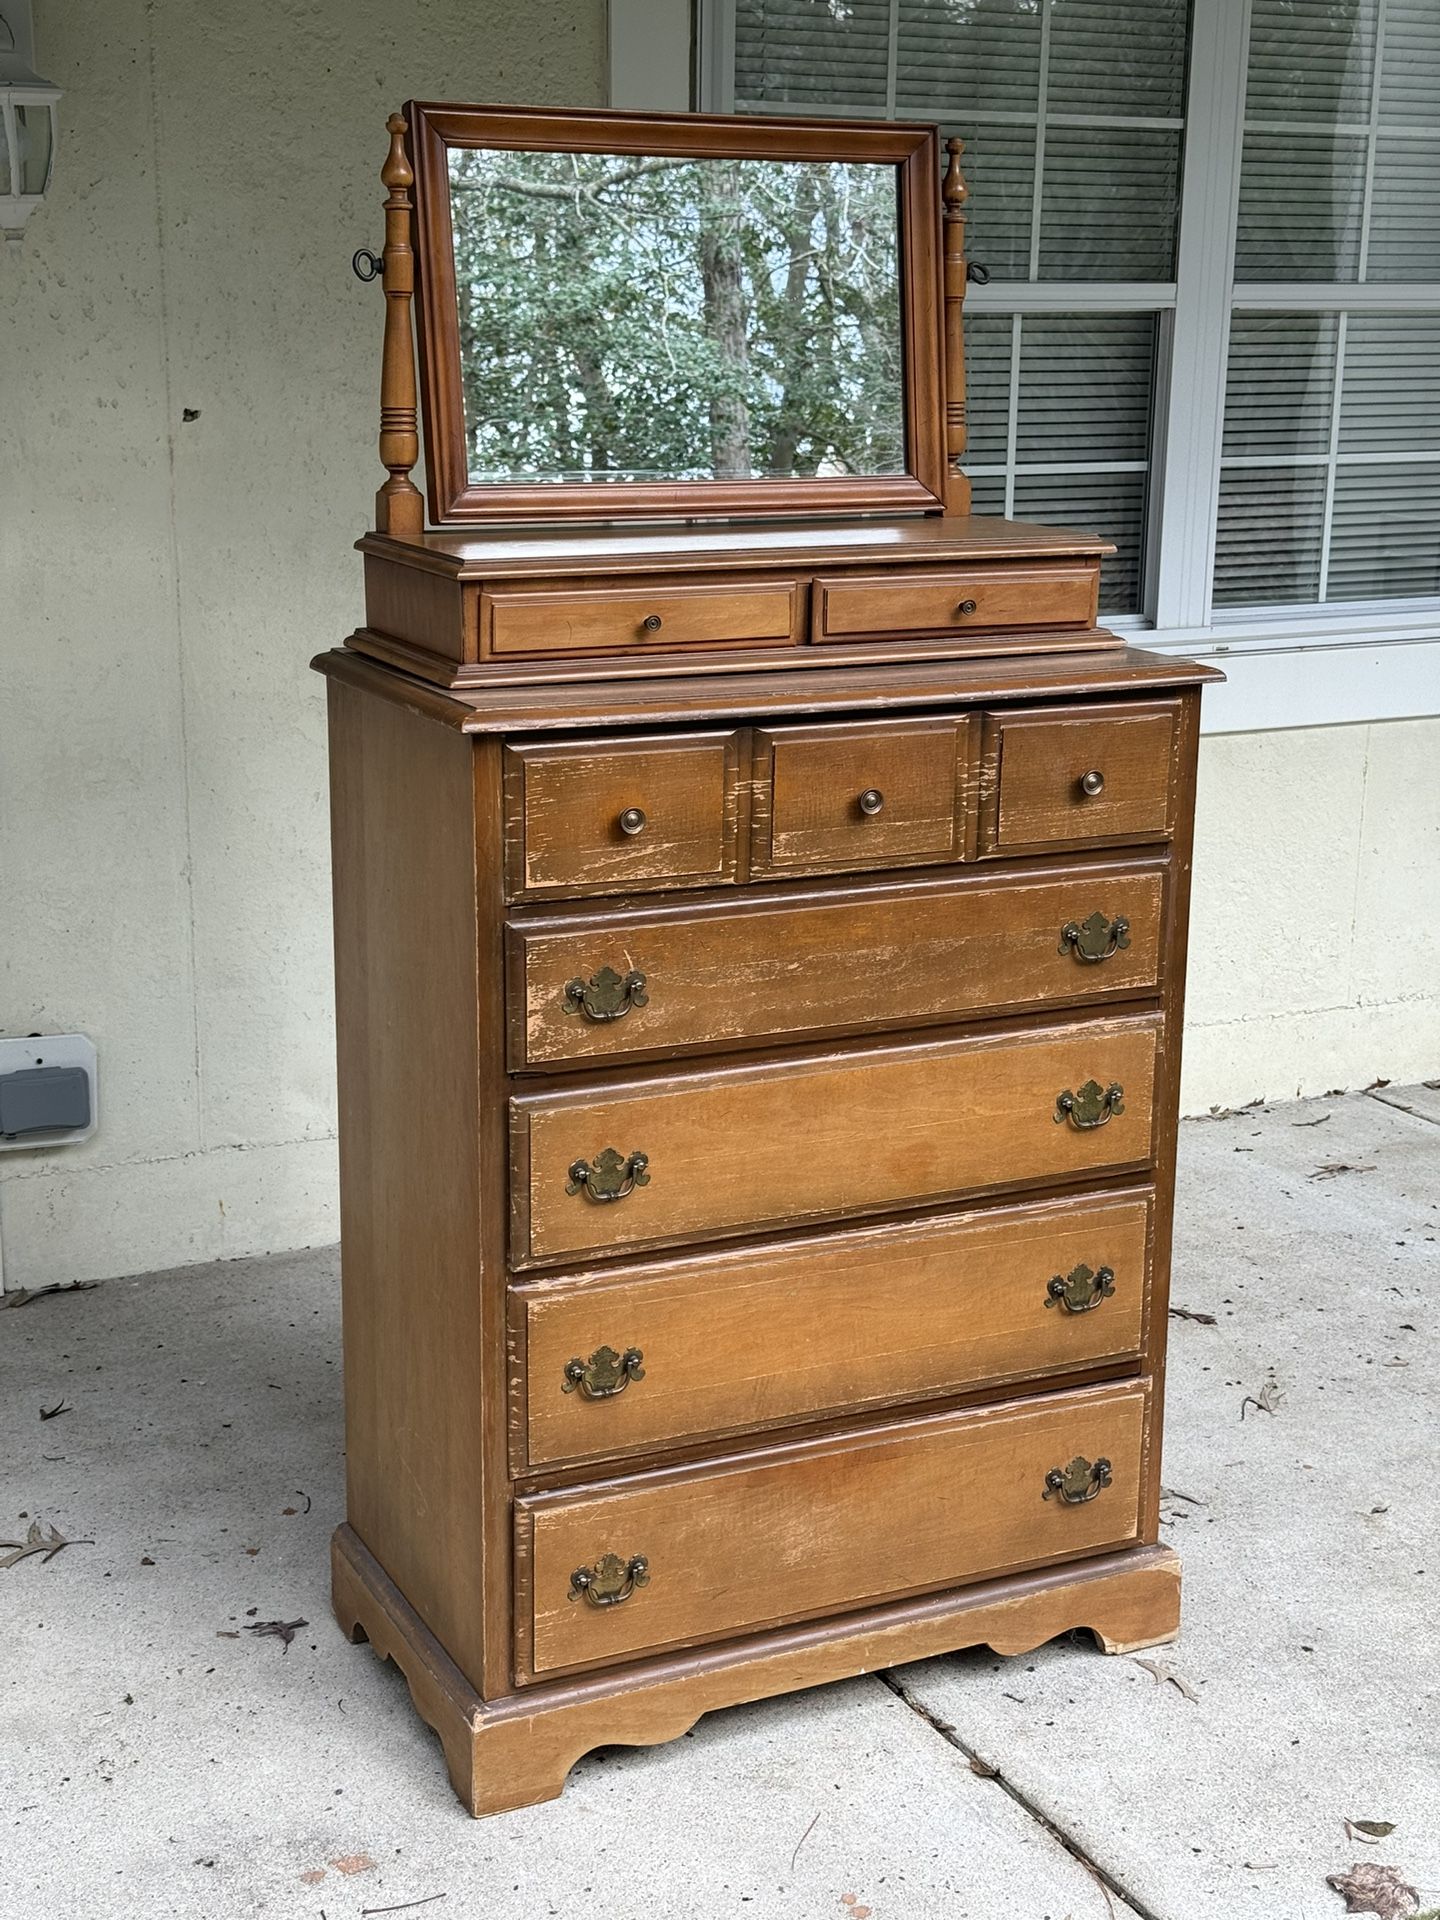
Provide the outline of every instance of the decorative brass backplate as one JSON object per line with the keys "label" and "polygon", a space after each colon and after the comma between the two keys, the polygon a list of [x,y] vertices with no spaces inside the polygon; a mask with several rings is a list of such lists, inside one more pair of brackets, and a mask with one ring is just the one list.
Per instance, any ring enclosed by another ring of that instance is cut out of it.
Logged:
{"label": "decorative brass backplate", "polygon": [[1079,963],[1096,964],[1108,959],[1118,950],[1128,948],[1130,944],[1128,920],[1121,915],[1109,920],[1098,910],[1082,922],[1069,922],[1061,928],[1059,950],[1062,955],[1070,951]]}
{"label": "decorative brass backplate", "polygon": [[1090,1130],[1109,1123],[1111,1116],[1124,1113],[1123,1087],[1117,1082],[1104,1089],[1092,1078],[1076,1092],[1067,1089],[1057,1096],[1054,1117],[1055,1124],[1062,1124],[1068,1119],[1077,1130]]}
{"label": "decorative brass backplate", "polygon": [[1112,1296],[1115,1290],[1113,1270],[1106,1265],[1094,1271],[1081,1262],[1066,1276],[1056,1275],[1048,1283],[1045,1304],[1047,1308],[1062,1304],[1069,1313],[1080,1313],[1091,1311],[1104,1299]]}
{"label": "decorative brass backplate", "polygon": [[572,1195],[583,1192],[595,1203],[613,1202],[625,1197],[635,1187],[649,1184],[647,1154],[637,1151],[624,1158],[614,1147],[606,1147],[597,1157],[593,1164],[582,1159],[571,1164],[566,1192]]}
{"label": "decorative brass backplate", "polygon": [[581,1567],[572,1574],[568,1598],[573,1601],[583,1597],[588,1604],[600,1608],[619,1605],[630,1598],[635,1589],[649,1584],[648,1558],[638,1554],[626,1561],[613,1553],[606,1553],[591,1567]]}
{"label": "decorative brass backplate", "polygon": [[622,1354],[607,1345],[602,1345],[586,1360],[574,1357],[565,1365],[562,1391],[568,1395],[579,1389],[584,1399],[597,1400],[615,1396],[623,1392],[631,1381],[644,1380],[643,1353],[639,1348],[629,1348]]}
{"label": "decorative brass backplate", "polygon": [[1093,1464],[1078,1454],[1065,1468],[1051,1468],[1045,1477],[1043,1498],[1048,1500],[1056,1494],[1063,1504],[1083,1504],[1095,1498],[1102,1489],[1109,1486],[1112,1480],[1111,1462],[1106,1458],[1097,1458]]}
{"label": "decorative brass backplate", "polygon": [[563,1011],[571,1015],[582,1011],[589,1020],[599,1024],[624,1018],[632,1007],[644,1007],[649,1000],[646,992],[647,978],[643,972],[631,970],[622,976],[607,964],[587,981],[577,977],[566,984]]}

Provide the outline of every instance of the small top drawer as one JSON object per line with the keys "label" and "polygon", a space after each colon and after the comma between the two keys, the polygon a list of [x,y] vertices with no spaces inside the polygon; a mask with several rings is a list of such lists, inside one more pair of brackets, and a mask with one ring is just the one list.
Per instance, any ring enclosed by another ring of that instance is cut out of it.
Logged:
{"label": "small top drawer", "polygon": [[678,585],[672,580],[557,590],[523,586],[483,592],[479,627],[486,657],[605,653],[640,648],[653,650],[797,643],[802,598],[799,583],[792,579],[764,579],[729,585]]}
{"label": "small top drawer", "polygon": [[506,747],[505,759],[506,871],[509,897],[546,897],[616,893],[729,883],[735,875],[739,782],[738,735],[728,730],[664,737],[626,737]]}
{"label": "small top drawer", "polygon": [[1096,618],[1099,562],[1090,565],[973,567],[942,573],[817,578],[813,597],[813,639],[817,642],[855,639],[878,634],[906,635],[921,632],[950,635],[990,629],[1092,627]]}
{"label": "small top drawer", "polygon": [[979,851],[990,854],[1025,854],[1067,845],[1155,840],[1168,837],[1174,827],[1178,750],[1178,702],[1024,710],[986,716],[985,782],[990,798],[982,813]]}
{"label": "small top drawer", "polygon": [[763,729],[756,733],[752,871],[780,874],[840,868],[849,870],[951,861],[963,856],[964,793],[970,723],[965,719],[946,718]]}

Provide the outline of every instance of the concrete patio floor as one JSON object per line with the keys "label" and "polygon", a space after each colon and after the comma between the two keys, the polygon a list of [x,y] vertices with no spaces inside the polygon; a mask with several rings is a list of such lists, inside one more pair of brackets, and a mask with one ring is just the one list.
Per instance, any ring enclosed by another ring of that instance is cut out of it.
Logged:
{"label": "concrete patio floor", "polygon": [[[93,1542],[0,1569],[0,1912],[5,1919],[271,1915],[342,1920],[411,1902],[437,1918],[747,1916],[763,1920],[1324,1920],[1345,1910],[1325,1878],[1361,1860],[1394,1866],[1427,1908],[1440,1903],[1440,1745],[1436,1725],[1440,1528],[1436,1326],[1440,1292],[1440,1092],[1420,1087],[1244,1111],[1183,1127],[1174,1303],[1216,1321],[1173,1320],[1164,1532],[1186,1560],[1183,1637],[1140,1663],[1098,1654],[1084,1635],[1008,1662],[980,1650],[710,1717],[672,1746],[587,1756],[556,1803],[474,1824],[450,1795],[438,1742],[417,1719],[400,1675],[342,1639],[327,1610],[327,1542],[343,1506],[336,1251],[329,1249],[106,1283],[0,1312],[0,1536],[19,1540],[32,1518]],[[1344,1819],[1395,1823],[1378,1843],[1346,1836]],[[304,1620],[289,1648],[246,1625]]]}

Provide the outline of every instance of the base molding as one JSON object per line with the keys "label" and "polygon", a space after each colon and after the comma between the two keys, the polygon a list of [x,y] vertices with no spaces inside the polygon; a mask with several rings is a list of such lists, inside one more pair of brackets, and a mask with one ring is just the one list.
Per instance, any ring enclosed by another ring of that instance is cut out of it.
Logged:
{"label": "base molding", "polygon": [[1181,1563],[1166,1546],[1143,1546],[1068,1565],[754,1637],[741,1644],[674,1656],[575,1682],[529,1687],[498,1700],[484,1702],[349,1526],[340,1526],[332,1541],[333,1606],[338,1622],[350,1640],[368,1639],[379,1658],[392,1660],[405,1675],[416,1709],[441,1739],[453,1788],[473,1816],[506,1811],[559,1797],[570,1769],[586,1752],[603,1745],[651,1745],[680,1737],[707,1712],[981,1644],[1002,1655],[1023,1654],[1070,1630],[1087,1628],[1107,1654],[1123,1653],[1165,1643],[1179,1632]]}

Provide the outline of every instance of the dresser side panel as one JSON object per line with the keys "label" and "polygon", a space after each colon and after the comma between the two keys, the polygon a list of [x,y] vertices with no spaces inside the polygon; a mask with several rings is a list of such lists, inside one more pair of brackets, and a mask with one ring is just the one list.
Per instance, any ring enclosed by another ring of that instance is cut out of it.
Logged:
{"label": "dresser side panel", "polygon": [[348,1519],[352,1528],[473,1684],[480,1685],[484,1649],[479,1600],[483,1581],[481,1446],[482,1314],[478,1129],[479,1018],[473,746],[469,741],[398,706],[333,683],[329,695],[337,1009]]}

